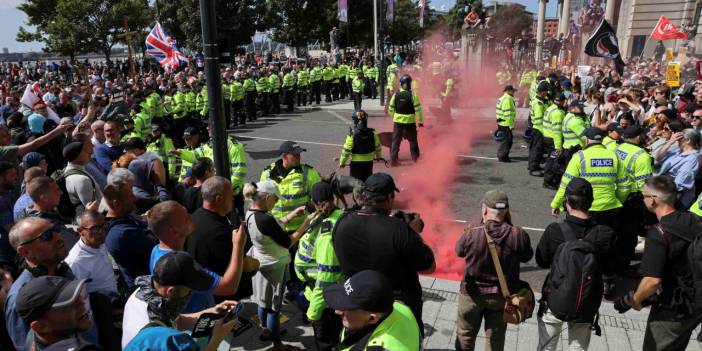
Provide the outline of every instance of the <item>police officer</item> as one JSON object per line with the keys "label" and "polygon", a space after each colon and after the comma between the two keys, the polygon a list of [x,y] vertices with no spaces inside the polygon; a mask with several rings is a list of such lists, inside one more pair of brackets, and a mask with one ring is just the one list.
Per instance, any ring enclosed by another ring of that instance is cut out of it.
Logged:
{"label": "police officer", "polygon": [[513,141],[512,130],[515,126],[516,110],[514,96],[515,88],[511,85],[506,85],[503,91],[503,95],[498,100],[496,106],[497,132],[502,134],[502,140],[498,148],[497,155],[499,162],[511,162],[509,154]]}
{"label": "police officer", "polygon": [[309,76],[308,72],[305,67],[305,62],[299,64],[299,69],[297,73],[297,106],[307,106],[307,97],[309,85]]}
{"label": "police officer", "polygon": [[269,90],[270,92],[269,84],[269,80],[266,67],[259,69],[259,75],[255,85],[256,86],[257,102],[257,106],[261,116],[266,116],[269,112]]}
{"label": "police officer", "polygon": [[531,101],[530,106],[531,104],[529,119],[531,126],[532,133],[529,146],[529,150],[528,167],[530,176],[543,177],[543,172],[541,168],[541,163],[543,163],[544,145],[544,136],[543,132],[544,128],[544,123],[543,119],[547,104],[548,87],[544,85],[538,87],[535,97]]}
{"label": "police officer", "polygon": [[319,182],[312,187],[311,196],[311,201],[319,215],[312,223],[300,240],[300,247],[294,259],[294,266],[296,275],[305,285],[304,297],[309,303],[306,313],[307,319],[313,323],[313,329],[315,336],[315,345],[317,350],[331,350],[337,345],[342,327],[341,320],[326,303],[323,297],[323,290],[330,285],[343,282],[344,279],[332,243],[332,230],[338,218],[345,212],[335,206],[333,191],[331,185],[325,182]]}
{"label": "police officer", "polygon": [[184,129],[183,139],[185,142],[185,147],[181,149],[174,149],[170,151],[170,155],[174,156],[180,159],[181,165],[180,171],[178,175],[178,183],[184,183],[191,175],[193,160],[189,156],[187,160],[181,156],[184,152],[188,155],[192,155],[193,151],[200,146],[200,133],[198,128],[191,126]]}
{"label": "police officer", "polygon": [[311,85],[310,100],[310,105],[314,101],[318,106],[321,102],[322,78],[322,71],[318,64],[313,63],[309,73],[309,76]]}
{"label": "police officer", "polygon": [[[189,89],[185,84],[179,84],[177,92],[173,95],[172,104],[172,108],[173,122],[170,130],[173,136],[182,136],[184,131],[187,126],[187,118],[189,111],[187,93]],[[177,144],[182,147],[183,143],[179,140]]]}
{"label": "police officer", "polygon": [[147,146],[147,150],[156,153],[161,159],[170,176],[178,175],[177,174],[180,163],[177,158],[170,155],[171,150],[176,149],[171,138],[162,133],[161,126],[155,122],[151,127],[151,132]]}
{"label": "police officer", "polygon": [[360,110],[355,112],[356,120],[354,130],[350,132],[345,141],[341,154],[339,165],[340,168],[345,167],[347,159],[351,158],[350,169],[350,176],[365,182],[365,181],[373,172],[373,161],[382,159],[382,154],[380,141],[378,136],[374,129],[367,127],[367,115],[365,111]]}
{"label": "police officer", "polygon": [[354,103],[354,110],[360,110],[362,107],[362,97],[364,88],[364,84],[363,73],[360,69],[355,69],[356,75],[351,82],[351,90],[352,96]]}
{"label": "police officer", "polygon": [[279,96],[281,85],[280,77],[279,77],[277,69],[271,68],[268,73],[269,85],[269,95],[270,99],[269,100],[271,107],[271,111],[274,115],[280,113],[280,101]]}
{"label": "police officer", "polygon": [[[608,226],[618,233],[618,214],[622,205],[617,196],[617,187],[627,180],[619,176],[618,169],[620,161],[615,153],[605,148],[601,142],[604,136],[604,131],[591,126],[582,133],[585,138],[585,148],[575,153],[568,164],[557,191],[550,205],[552,215],[557,216],[563,204],[565,189],[572,178],[579,177],[585,179],[593,186],[593,202],[590,208],[590,215],[597,224]],[[608,258],[604,268],[604,291],[605,297],[614,291],[614,273],[616,266],[613,259]]]}
{"label": "police officer", "polygon": [[616,151],[618,147],[621,137],[625,129],[617,122],[613,122],[607,125],[607,136],[604,137],[602,144],[609,150]]}
{"label": "police officer", "polygon": [[236,126],[245,123],[244,102],[244,97],[245,93],[243,85],[244,80],[242,74],[238,70],[234,77],[235,79],[232,83],[230,88],[232,96],[231,95],[232,107],[232,113],[233,117],[232,122],[232,126]]}
{"label": "police officer", "polygon": [[410,151],[412,160],[416,162],[420,155],[419,145],[417,139],[417,130],[416,123],[418,123],[419,127],[423,127],[423,115],[420,102],[418,96],[411,91],[412,78],[408,75],[403,75],[400,80],[401,87],[399,92],[395,93],[390,100],[389,107],[389,113],[393,120],[393,133],[391,149],[391,162],[393,166],[399,166],[398,157],[400,145],[403,138],[407,140],[410,144]]}
{"label": "police officer", "polygon": [[257,98],[256,85],[250,73],[245,73],[245,78],[243,86],[245,93],[245,103],[246,113],[248,121],[253,121],[257,119],[256,112],[256,102]]}
{"label": "police officer", "polygon": [[562,151],[562,122],[565,116],[565,109],[567,100],[564,94],[559,94],[554,100],[552,105],[548,107],[544,113],[543,122],[544,150],[545,154],[549,155],[553,150]]}
{"label": "police officer", "polygon": [[[370,270],[366,270],[355,274],[343,283],[330,286],[324,290],[324,298],[330,308],[334,309],[337,315],[342,316],[343,328],[338,350],[420,350],[420,330],[410,309],[400,301],[394,301],[392,287],[386,276],[379,272]],[[353,318],[360,310],[366,318]]]}
{"label": "police officer", "polygon": [[562,148],[572,154],[576,151],[583,148],[585,145],[582,133],[586,128],[586,116],[584,113],[583,106],[577,101],[572,101],[569,107],[569,112],[565,117],[563,121],[562,128],[563,143]]}
{"label": "police officer", "polygon": [[617,196],[623,207],[620,213],[621,217],[627,219],[620,224],[615,249],[620,260],[618,265],[621,274],[630,274],[629,263],[633,257],[635,247],[637,243],[637,236],[645,236],[644,224],[655,224],[655,220],[651,223],[652,218],[648,214],[641,193],[647,179],[651,177],[653,172],[652,166],[653,162],[652,156],[642,147],[646,142],[646,130],[642,127],[634,124],[625,129],[623,135],[624,140],[617,148],[615,152],[619,159],[618,178],[622,180],[617,189]]}
{"label": "police officer", "polygon": [[325,98],[325,102],[329,103],[332,102],[333,81],[334,77],[334,69],[325,63],[322,74],[324,85]]}
{"label": "police officer", "polygon": [[227,67],[222,77],[221,85],[222,85],[223,104],[224,110],[225,122],[227,127],[231,124],[232,114],[232,107],[231,109],[232,102],[231,100],[232,96],[231,87],[232,71],[231,67]]}
{"label": "police officer", "polygon": [[283,67],[284,74],[282,86],[284,99],[284,103],[286,106],[286,112],[292,112],[294,109],[295,80],[294,75],[291,71],[289,67]]}

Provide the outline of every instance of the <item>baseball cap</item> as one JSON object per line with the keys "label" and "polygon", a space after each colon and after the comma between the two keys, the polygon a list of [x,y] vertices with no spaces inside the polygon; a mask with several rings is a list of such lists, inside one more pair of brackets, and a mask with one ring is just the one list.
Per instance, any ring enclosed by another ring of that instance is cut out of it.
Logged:
{"label": "baseball cap", "polygon": [[367,179],[364,186],[364,193],[371,196],[385,196],[390,194],[394,192],[399,192],[399,190],[396,186],[393,178],[389,174],[383,173],[375,173],[370,176]]}
{"label": "baseball cap", "polygon": [[310,196],[313,201],[317,203],[325,201],[329,201],[333,200],[333,190],[331,184],[326,182],[317,182],[312,188]]}
{"label": "baseball cap", "polygon": [[196,291],[207,291],[212,285],[214,278],[201,268],[193,258],[187,252],[172,251],[159,258],[154,267],[152,277],[154,281],[163,286],[184,286]]}
{"label": "baseball cap", "polygon": [[562,94],[557,95],[555,98],[555,100],[559,101],[563,101],[567,100],[566,96],[565,95],[561,93]]}
{"label": "baseball cap", "polygon": [[483,198],[482,202],[486,207],[500,210],[509,208],[509,204],[507,195],[503,191],[497,190],[491,190],[486,192]]}
{"label": "baseball cap", "polygon": [[284,141],[279,148],[279,152],[280,154],[289,153],[299,154],[302,152],[308,151],[307,150],[298,145],[296,142],[292,141]]}
{"label": "baseball cap", "polygon": [[392,311],[394,300],[392,287],[389,281],[382,273],[371,270],[365,270],[355,274],[344,282],[344,284],[338,284],[332,285],[326,288],[323,293],[325,301],[331,309],[344,311],[353,310],[362,310],[370,312],[375,312],[388,313]]}
{"label": "baseball cap", "polygon": [[161,126],[159,124],[153,123],[151,126],[151,130],[154,131],[161,131]]}
{"label": "baseball cap", "polygon": [[542,82],[538,84],[537,88],[537,92],[548,92],[550,89],[550,85],[546,82]]}
{"label": "baseball cap", "polygon": [[605,133],[601,130],[599,128],[591,127],[586,129],[585,129],[581,135],[585,137],[590,140],[592,140],[599,141],[603,139]]}
{"label": "baseball cap", "polygon": [[571,180],[568,184],[565,191],[565,195],[582,196],[591,199],[593,198],[593,189],[591,184],[586,180],[582,178],[576,177]]}
{"label": "baseball cap", "polygon": [[62,153],[63,156],[65,160],[70,162],[75,160],[78,157],[82,150],[84,145],[80,142],[71,142],[63,148]]}
{"label": "baseball cap", "polygon": [[557,74],[554,72],[550,72],[547,77],[550,78],[557,79],[559,78],[558,74]]}
{"label": "baseball cap", "polygon": [[194,127],[190,126],[192,127],[188,127],[184,130],[183,137],[185,138],[189,138],[194,135],[199,135],[200,133],[198,129],[199,128]]}
{"label": "baseball cap", "polygon": [[60,308],[69,306],[76,301],[81,294],[81,290],[88,280],[84,279],[80,280],[70,280],[66,278],[57,276],[41,276],[33,279],[23,286],[19,291],[16,298],[16,309],[21,318],[27,323],[41,319],[47,311],[56,308]]}
{"label": "baseball cap", "polygon": [[512,86],[514,85],[506,85],[503,91],[513,91],[517,90]]}
{"label": "baseball cap", "polygon": [[30,167],[38,166],[42,160],[45,160],[45,156],[42,154],[38,152],[30,152],[26,154],[25,154],[22,159],[22,164],[25,169],[32,168]]}
{"label": "baseball cap", "polygon": [[613,132],[613,131],[617,132],[621,134],[624,132],[624,128],[618,123],[617,122],[613,122],[607,125],[607,131],[609,132]]}
{"label": "baseball cap", "polygon": [[277,184],[272,181],[266,180],[267,181],[263,181],[256,183],[256,188],[258,192],[262,192],[274,195],[279,198],[280,198],[279,188],[278,188]]}
{"label": "baseball cap", "polygon": [[626,138],[633,138],[640,135],[645,134],[646,132],[645,128],[642,127],[638,125],[631,125],[626,128],[623,133],[623,137]]}

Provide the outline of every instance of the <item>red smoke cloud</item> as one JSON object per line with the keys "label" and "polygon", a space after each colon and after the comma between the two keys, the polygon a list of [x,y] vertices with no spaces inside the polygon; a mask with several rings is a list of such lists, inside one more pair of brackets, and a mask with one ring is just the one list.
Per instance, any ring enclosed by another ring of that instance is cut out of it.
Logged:
{"label": "red smoke cloud", "polygon": [[[415,91],[420,98],[425,119],[425,128],[419,130],[420,158],[418,163],[391,169],[399,188],[403,189],[397,197],[397,207],[421,214],[426,226],[421,236],[433,248],[437,263],[437,271],[433,276],[460,281],[464,270],[464,262],[455,255],[454,247],[456,242],[465,229],[465,225],[454,221],[456,215],[451,209],[451,202],[455,196],[472,197],[477,204],[484,194],[457,194],[452,191],[455,179],[464,169],[459,168],[457,156],[469,154],[472,144],[479,139],[484,139],[494,128],[494,110],[488,107],[494,105],[500,91],[495,80],[495,67],[470,67],[465,60],[453,57],[453,49],[444,47],[445,39],[438,29],[423,41],[422,70],[411,69],[401,71],[398,78],[404,73],[410,74],[417,85]],[[438,108],[440,94],[445,88],[445,80],[449,73],[454,79],[453,121],[449,124],[441,124],[439,120],[450,118],[449,113]],[[443,71],[441,75],[433,75],[429,66],[434,60],[442,63]],[[400,158],[406,163],[408,158],[408,143],[402,142]],[[475,72],[488,70],[485,81],[480,81]],[[392,121],[387,117],[383,130],[392,130]],[[472,214],[471,223],[480,222],[480,213]]]}

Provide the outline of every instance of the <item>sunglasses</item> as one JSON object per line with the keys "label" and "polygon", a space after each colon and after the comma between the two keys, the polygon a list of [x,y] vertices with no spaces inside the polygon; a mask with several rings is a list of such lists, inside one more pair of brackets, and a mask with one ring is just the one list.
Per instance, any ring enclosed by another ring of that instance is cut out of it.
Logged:
{"label": "sunglasses", "polygon": [[702,116],[697,116],[693,115],[692,118],[693,120],[697,120],[702,119]]}
{"label": "sunglasses", "polygon": [[104,223],[102,224],[97,225],[87,228],[89,227],[79,227],[83,230],[86,230],[90,232],[91,234],[96,235],[101,233],[105,231],[106,227],[106,224]]}
{"label": "sunglasses", "polygon": [[55,225],[39,235],[33,238],[26,241],[20,243],[20,245],[27,245],[35,241],[40,239],[45,242],[49,242],[49,241],[53,240],[54,233],[60,233],[61,229],[61,227],[59,224],[55,224]]}

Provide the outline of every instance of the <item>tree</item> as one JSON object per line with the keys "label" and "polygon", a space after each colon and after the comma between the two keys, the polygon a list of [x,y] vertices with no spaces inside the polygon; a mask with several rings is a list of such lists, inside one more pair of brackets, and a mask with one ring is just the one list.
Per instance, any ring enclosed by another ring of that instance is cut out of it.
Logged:
{"label": "tree", "polygon": [[389,37],[393,45],[406,45],[421,38],[427,29],[431,28],[435,23],[434,11],[429,7],[429,1],[427,1],[424,17],[424,24],[423,28],[419,28],[419,16],[420,10],[416,4],[409,0],[395,0],[394,11],[394,18],[393,22],[387,25],[386,33]]}
{"label": "tree", "polygon": [[[216,0],[217,22],[217,31],[220,38],[228,38],[231,45],[240,45],[250,43],[255,32],[266,30],[266,16],[270,10],[266,0]],[[183,46],[196,50],[201,49],[202,43],[199,0],[173,0],[159,2],[162,25],[171,36]]]}
{"label": "tree", "polygon": [[519,37],[524,30],[528,30],[532,26],[533,22],[532,16],[526,12],[522,6],[517,4],[509,4],[507,5],[502,5],[498,7],[496,13],[492,16],[490,28],[491,33],[499,40],[509,37],[514,38]]}

